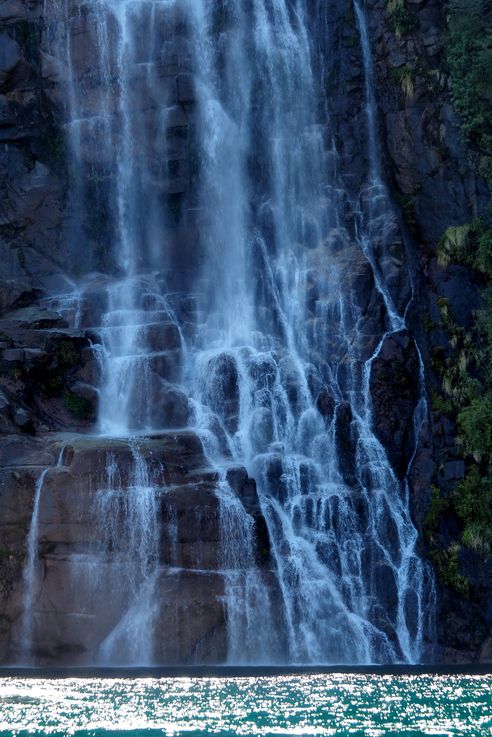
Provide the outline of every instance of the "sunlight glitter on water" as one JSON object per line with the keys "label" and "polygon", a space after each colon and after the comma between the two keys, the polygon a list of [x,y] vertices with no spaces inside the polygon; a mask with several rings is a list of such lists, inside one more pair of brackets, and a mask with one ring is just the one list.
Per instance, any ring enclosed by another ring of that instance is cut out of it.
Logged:
{"label": "sunlight glitter on water", "polygon": [[65,679],[33,680],[18,678],[0,679],[0,737],[37,735],[90,737],[116,733],[120,736],[195,735],[325,735],[337,737],[372,737],[433,735],[440,737],[482,737],[492,733],[492,676],[437,675],[401,676],[351,674],[289,675],[273,677],[86,679]]}

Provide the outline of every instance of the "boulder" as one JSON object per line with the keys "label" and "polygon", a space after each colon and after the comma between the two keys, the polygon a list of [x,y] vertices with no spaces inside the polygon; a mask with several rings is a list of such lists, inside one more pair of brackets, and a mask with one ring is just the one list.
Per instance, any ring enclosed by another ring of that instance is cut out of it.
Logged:
{"label": "boulder", "polygon": [[239,384],[238,371],[234,357],[229,354],[223,353],[216,356],[210,360],[207,368],[206,385],[206,401],[208,405],[222,420],[227,431],[232,434],[238,430],[239,408]]}

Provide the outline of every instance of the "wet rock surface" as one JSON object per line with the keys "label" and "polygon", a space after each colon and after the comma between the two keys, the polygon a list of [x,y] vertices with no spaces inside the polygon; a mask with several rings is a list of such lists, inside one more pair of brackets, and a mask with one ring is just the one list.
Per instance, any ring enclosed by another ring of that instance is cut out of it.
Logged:
{"label": "wet rock surface", "polygon": [[[222,598],[224,585],[223,554],[220,542],[220,506],[217,496],[218,473],[208,468],[199,439],[194,433],[186,431],[139,438],[133,442],[69,434],[48,435],[41,439],[6,436],[1,446],[6,457],[0,480],[0,533],[2,584],[0,591],[3,622],[0,644],[3,660],[10,663],[19,657],[23,587],[22,568],[25,561],[25,541],[30,524],[36,482],[44,469],[48,467],[41,489],[37,537],[36,568],[36,588],[32,606],[36,662],[40,664],[81,664],[94,662],[96,650],[116,625],[126,604],[127,588],[125,581],[128,564],[124,547],[111,549],[97,515],[97,504],[115,488],[123,504],[131,483],[136,447],[150,470],[160,507],[161,536],[153,602],[156,612],[155,644],[153,655],[157,662],[217,662],[225,657],[226,621]],[[254,491],[254,482],[241,467],[228,472],[238,492],[255,515],[258,545],[265,546],[265,527]],[[108,456],[112,458],[118,471],[117,479],[107,480]],[[267,563],[268,553],[263,553],[263,563]]]}
{"label": "wet rock surface", "polygon": [[377,356],[371,366],[370,389],[373,406],[373,419],[377,436],[387,450],[393,467],[400,477],[405,476],[414,451],[416,440],[414,436],[414,415],[420,394],[419,362],[415,346],[408,333],[396,333],[385,339]]}

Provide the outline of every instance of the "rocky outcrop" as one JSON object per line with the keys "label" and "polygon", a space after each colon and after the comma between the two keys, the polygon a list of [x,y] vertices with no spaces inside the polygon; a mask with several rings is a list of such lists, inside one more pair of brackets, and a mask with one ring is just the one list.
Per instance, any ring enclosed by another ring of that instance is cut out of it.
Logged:
{"label": "rocky outcrop", "polygon": [[76,429],[93,425],[97,415],[97,387],[99,372],[91,341],[85,331],[69,329],[61,314],[38,305],[22,308],[6,314],[0,318],[1,351],[0,356],[0,387],[3,398],[3,405],[0,414],[4,432],[12,433],[18,431],[31,434],[57,429]]}
{"label": "rocky outcrop", "polygon": [[[112,516],[107,525],[118,525],[118,505],[127,504],[137,452],[151,477],[159,509],[158,556],[152,574],[153,639],[150,658],[155,662],[220,662],[226,655],[226,618],[223,598],[226,574],[233,560],[225,561],[220,535],[221,511],[217,472],[208,469],[199,439],[192,432],[184,431],[128,441],[67,434],[46,435],[42,440],[9,436],[2,441],[3,469],[0,487],[0,535],[2,579],[1,599],[2,625],[0,645],[3,660],[16,662],[22,651],[23,562],[36,482],[44,468],[48,468],[41,486],[35,562],[35,588],[32,603],[34,654],[37,663],[72,664],[94,663],[99,646],[116,627],[130,601],[132,566],[131,557],[139,554],[135,534],[151,534],[146,530],[127,530],[128,540],[120,533],[115,537],[101,526],[100,505],[109,503]],[[228,477],[242,504],[255,516],[256,562],[269,567],[268,541],[253,482],[243,468],[231,468]],[[111,476],[109,469],[114,467],[116,475]],[[133,514],[132,524],[139,524]]]}
{"label": "rocky outcrop", "polygon": [[[436,623],[438,644],[436,657],[451,662],[468,662],[483,659],[487,649],[485,644],[492,622],[489,604],[492,592],[491,562],[460,545],[460,522],[448,506],[442,517],[438,535],[429,533],[429,509],[434,514],[431,502],[431,487],[444,500],[452,498],[456,487],[466,472],[455,422],[433,400],[442,390],[439,366],[446,360],[457,362],[450,332],[443,326],[442,306],[458,327],[468,331],[473,322],[474,311],[480,307],[479,288],[470,270],[462,266],[441,266],[436,261],[436,246],[449,226],[466,224],[484,213],[490,199],[486,184],[478,173],[478,153],[466,146],[459,118],[452,106],[445,50],[447,27],[446,7],[436,0],[406,0],[399,21],[384,0],[375,0],[367,6],[374,55],[381,137],[386,153],[386,173],[407,232],[407,254],[412,265],[414,297],[408,320],[418,341],[425,365],[430,416],[421,429],[417,450],[410,474],[413,514],[421,535],[422,549],[430,553],[436,575],[437,595]],[[390,424],[397,414],[386,400],[393,395],[395,408],[406,418],[406,378],[400,387],[390,371],[386,390],[377,392],[376,415],[380,404],[386,407],[388,421],[380,410],[381,424]],[[398,465],[398,448],[403,434],[409,435],[409,425],[395,424],[395,442],[379,433],[394,463]]]}

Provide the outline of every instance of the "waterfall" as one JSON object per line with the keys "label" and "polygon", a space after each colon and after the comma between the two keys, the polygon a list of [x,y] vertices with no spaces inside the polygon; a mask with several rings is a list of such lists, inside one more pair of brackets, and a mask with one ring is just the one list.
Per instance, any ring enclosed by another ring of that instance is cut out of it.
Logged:
{"label": "waterfall", "polygon": [[[65,128],[71,160],[72,238],[91,242],[92,262],[71,293],[55,298],[68,320],[99,335],[96,352],[101,372],[98,435],[124,441],[131,450],[131,466],[122,470],[110,452],[93,511],[111,570],[107,586],[123,601],[119,619],[97,650],[97,662],[153,663],[162,592],[183,568],[172,503],[162,523],[162,500],[173,491],[145,452],[146,439],[176,427],[188,427],[198,434],[214,477],[220,549],[216,571],[222,579],[229,663],[414,663],[421,659],[430,599],[410,512],[408,482],[398,478],[375,431],[370,386],[372,367],[387,339],[406,328],[404,313],[411,296],[405,264],[396,271],[392,244],[398,224],[382,175],[369,35],[362,7],[354,0],[365,75],[363,108],[367,125],[367,178],[355,194],[345,182],[336,143],[337,131],[323,101],[322,79],[331,60],[319,56],[329,8],[313,14],[310,0],[91,0],[82,8],[73,0],[59,0],[45,13],[54,20],[51,42],[68,70]],[[227,480],[232,467],[244,467],[256,483],[257,507],[248,509]],[[269,534],[268,562],[260,562],[254,548],[260,514]],[[414,419],[415,444],[426,414],[423,371]],[[362,294],[355,275],[363,274],[369,294]],[[370,295],[375,314],[367,314]],[[162,535],[167,544],[163,564]]]}
{"label": "waterfall", "polygon": [[35,485],[34,497],[31,521],[26,543],[26,560],[23,571],[22,590],[22,610],[20,628],[20,662],[25,663],[30,663],[34,631],[34,614],[33,610],[36,591],[36,574],[38,554],[39,516],[41,497],[44,481],[48,469],[44,469],[39,476]]}
{"label": "waterfall", "polygon": [[[323,253],[336,275],[337,263],[325,241],[343,222],[334,172],[330,170],[314,105],[317,88],[312,62],[305,4],[298,2],[291,14],[286,3],[253,3],[251,35],[245,29],[243,3],[229,3],[229,21],[237,23],[221,43],[211,43],[213,18],[205,3],[193,2],[193,14],[205,157],[201,196],[202,208],[212,210],[211,227],[206,233],[204,247],[214,269],[207,264],[205,278],[213,279],[206,320],[213,319],[213,333],[204,351],[200,344],[191,388],[220,418],[233,456],[245,462],[256,479],[271,538],[282,599],[283,626],[287,633],[289,662],[326,662],[414,661],[419,659],[421,629],[404,614],[405,598],[416,596],[420,618],[422,605],[420,561],[414,552],[417,534],[411,520],[405,493],[372,429],[369,384],[371,366],[385,338],[404,327],[371,247],[383,219],[380,200],[391,207],[380,179],[374,122],[372,83],[367,62],[366,106],[371,164],[368,216],[363,212],[356,235],[357,243],[373,268],[374,281],[386,307],[388,328],[367,358],[352,350],[359,317],[339,284],[334,306],[317,304],[323,328],[339,335],[351,353],[351,368],[360,366],[344,385],[337,377],[338,365],[328,366],[310,346],[305,296]],[[323,391],[332,398],[337,410],[348,401],[355,444],[355,491],[345,482],[337,457],[336,410],[327,423],[316,402]],[[267,182],[245,181],[249,158],[261,156]],[[317,291],[328,295],[335,285],[318,280]],[[395,598],[389,618],[384,588]],[[231,75],[221,78],[217,69],[223,60]],[[387,538],[389,525],[398,541],[392,546]],[[364,24],[361,43],[367,53],[367,32]],[[260,288],[247,277],[257,271]],[[250,212],[249,229],[244,229],[244,212]],[[201,340],[209,326],[204,319]],[[254,62],[244,63],[246,51]],[[396,640],[386,635],[392,627]],[[258,114],[252,104],[256,94]]]}
{"label": "waterfall", "polygon": [[153,664],[152,640],[150,636],[155,609],[155,591],[158,569],[158,526],[157,519],[156,478],[151,476],[148,466],[138,449],[138,443],[132,443],[133,462],[131,467],[129,483],[124,484],[119,470],[111,453],[107,468],[109,484],[97,492],[97,519],[101,525],[100,534],[112,560],[116,560],[116,565],[111,567],[114,571],[114,577],[107,581],[108,592],[114,589],[124,589],[126,611],[116,626],[101,644],[98,656],[99,662],[106,663],[149,665]]}
{"label": "waterfall", "polygon": [[[418,662],[421,655],[425,626],[432,627],[427,620],[432,620],[432,610],[433,588],[432,575],[416,554],[417,536],[409,511],[409,490],[407,477],[411,470],[417,451],[420,431],[428,416],[423,359],[419,348],[415,341],[419,367],[418,383],[419,395],[413,418],[415,446],[407,467],[407,472],[403,487],[403,499],[400,508],[393,511],[393,518],[400,520],[400,527],[404,532],[402,536],[402,558],[396,574],[398,590],[405,592],[399,599],[397,616],[400,642],[406,659],[410,662]],[[369,387],[371,366],[378,354],[386,337],[406,327],[405,318],[398,314],[391,296],[385,285],[371,249],[371,241],[377,238],[377,229],[382,227],[383,235],[378,239],[385,245],[389,240],[385,224],[381,225],[381,213],[386,214],[385,220],[390,219],[392,208],[388,193],[382,179],[382,169],[376,122],[377,110],[374,89],[373,68],[366,17],[358,0],[353,0],[360,37],[364,69],[366,96],[366,112],[368,135],[368,149],[370,185],[369,206],[369,233],[361,236],[360,241],[365,254],[372,266],[376,285],[385,303],[391,327],[365,365],[364,395],[366,399],[365,416],[366,422],[371,422],[370,391]],[[419,614],[410,632],[405,611],[406,606],[410,607],[406,597],[416,599]],[[399,496],[394,492],[398,487],[394,478],[393,494],[387,499],[390,504]],[[406,313],[413,298],[411,294],[405,309]],[[410,272],[408,278],[411,285]]]}

